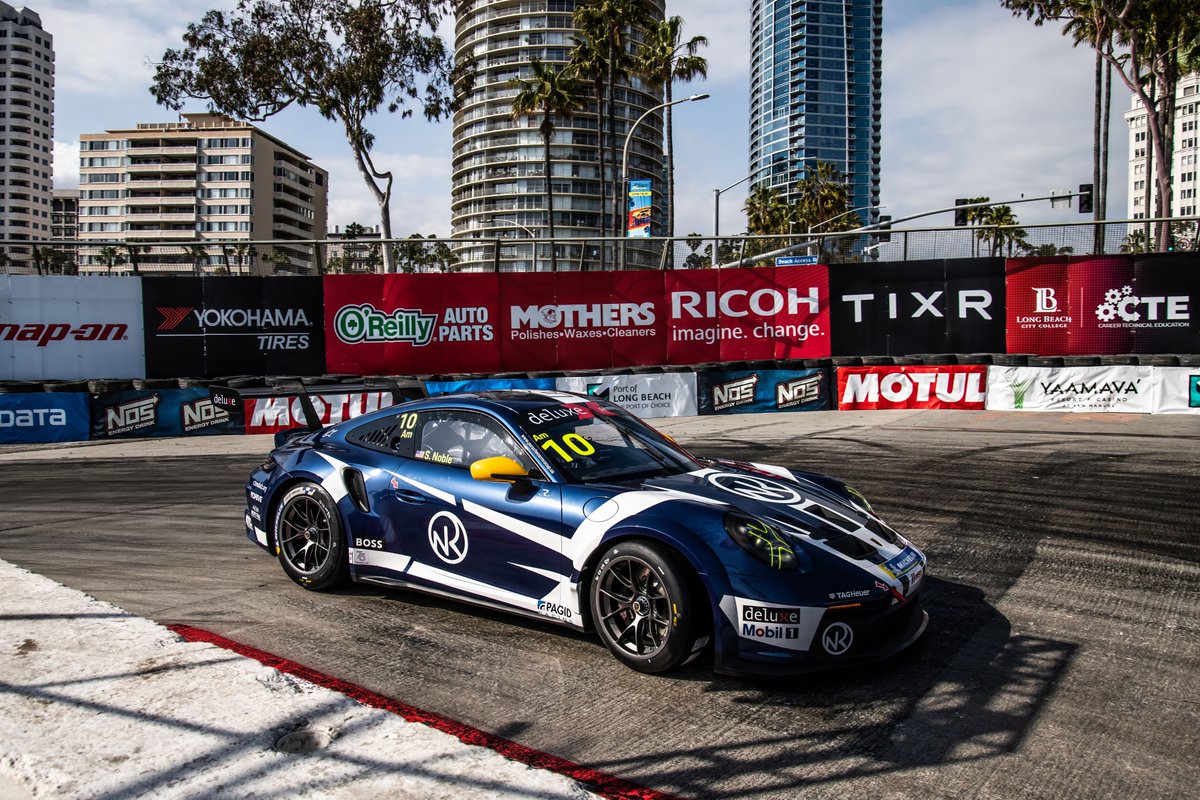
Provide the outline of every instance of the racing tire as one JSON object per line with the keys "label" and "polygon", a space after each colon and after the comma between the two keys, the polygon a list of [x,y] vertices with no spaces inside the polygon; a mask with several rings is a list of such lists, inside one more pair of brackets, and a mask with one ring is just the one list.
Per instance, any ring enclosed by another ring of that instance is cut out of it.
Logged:
{"label": "racing tire", "polygon": [[601,558],[589,591],[590,608],[594,625],[602,641],[617,659],[634,670],[645,673],[661,673],[679,666],[698,654],[692,631],[700,629],[699,610],[688,591],[684,573],[670,555],[652,542],[630,541],[616,544]]}
{"label": "racing tire", "polygon": [[332,589],[345,582],[349,574],[346,542],[337,508],[332,498],[321,486],[309,481],[293,487],[285,494],[276,511],[273,522],[273,534],[280,563],[285,573],[300,586],[315,591]]}

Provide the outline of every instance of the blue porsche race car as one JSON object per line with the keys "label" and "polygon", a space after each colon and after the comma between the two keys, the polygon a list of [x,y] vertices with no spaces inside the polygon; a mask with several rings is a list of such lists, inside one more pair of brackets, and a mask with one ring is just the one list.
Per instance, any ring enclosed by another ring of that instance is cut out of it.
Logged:
{"label": "blue porsche race car", "polygon": [[929,620],[919,601],[927,558],[885,523],[858,492],[833,478],[761,464],[698,458],[622,408],[595,398],[553,391],[496,391],[413,400],[341,422],[278,434],[276,450],[249,478],[245,521],[248,538],[277,556],[284,571],[305,589],[326,590],[349,580],[425,592],[595,632],[616,658],[635,670],[658,674],[711,651],[715,672],[738,675],[783,675],[873,661],[893,655],[920,638]]}

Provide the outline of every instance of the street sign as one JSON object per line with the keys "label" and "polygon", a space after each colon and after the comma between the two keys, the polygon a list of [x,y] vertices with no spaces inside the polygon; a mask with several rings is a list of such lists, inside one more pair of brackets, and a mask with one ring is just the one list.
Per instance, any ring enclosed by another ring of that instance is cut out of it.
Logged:
{"label": "street sign", "polygon": [[818,256],[814,255],[804,255],[800,256],[777,256],[775,259],[775,266],[814,265],[818,263]]}

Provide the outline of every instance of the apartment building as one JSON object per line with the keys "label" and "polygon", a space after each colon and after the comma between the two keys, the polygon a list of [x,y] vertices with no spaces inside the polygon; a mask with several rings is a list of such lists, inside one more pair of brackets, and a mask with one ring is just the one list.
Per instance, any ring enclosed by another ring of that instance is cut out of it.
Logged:
{"label": "apartment building", "polygon": [[[54,73],[53,37],[43,29],[39,15],[27,8],[0,2],[0,240],[11,242],[49,240],[53,165]],[[30,258],[30,248],[8,243],[1,248],[9,262],[27,262]]]}
{"label": "apartment building", "polygon": [[135,261],[138,271],[245,272],[260,274],[313,272],[317,269],[313,241],[324,237],[326,228],[328,173],[294,148],[250,124],[212,113],[187,113],[176,123],[139,123],[135,128],[81,135],[78,239],[98,244],[81,249],[80,272],[133,271]]}
{"label": "apartment building", "polygon": [[[1173,147],[1171,206],[1164,215],[1158,210],[1154,191],[1155,171],[1152,159],[1146,113],[1136,96],[1132,97],[1132,108],[1124,114],[1129,130],[1129,164],[1127,210],[1129,220],[1164,216],[1181,217],[1200,215],[1200,179],[1200,71],[1182,77],[1177,87],[1175,125]],[[1148,206],[1152,213],[1147,214]]]}

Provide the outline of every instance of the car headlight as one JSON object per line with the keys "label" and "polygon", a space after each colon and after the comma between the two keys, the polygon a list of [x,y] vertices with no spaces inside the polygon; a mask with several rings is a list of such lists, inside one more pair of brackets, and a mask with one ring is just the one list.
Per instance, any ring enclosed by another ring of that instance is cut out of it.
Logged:
{"label": "car headlight", "polygon": [[775,527],[763,521],[739,512],[730,512],[726,514],[724,522],[727,533],[740,547],[770,567],[781,570],[795,570],[800,565],[792,546]]}

